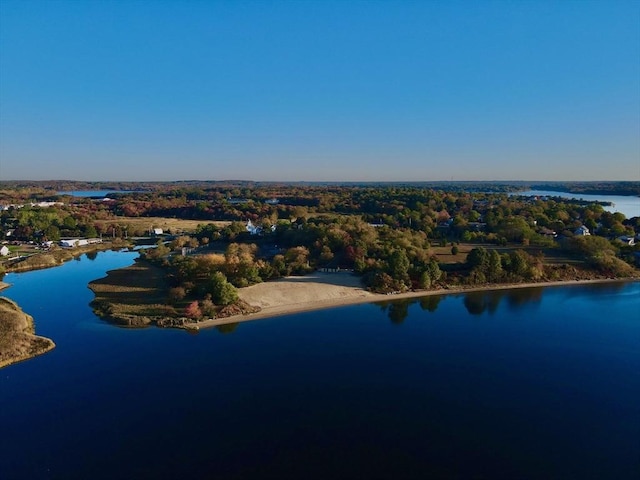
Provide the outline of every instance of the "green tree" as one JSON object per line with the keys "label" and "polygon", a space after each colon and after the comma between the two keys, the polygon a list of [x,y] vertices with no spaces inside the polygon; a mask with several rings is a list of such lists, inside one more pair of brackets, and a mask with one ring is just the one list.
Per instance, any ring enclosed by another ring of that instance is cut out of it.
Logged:
{"label": "green tree", "polygon": [[227,281],[227,277],[221,272],[214,272],[211,276],[209,282],[209,292],[211,295],[213,302],[218,305],[228,305],[237,301],[238,297],[237,289]]}
{"label": "green tree", "polygon": [[404,249],[395,249],[391,254],[388,260],[388,271],[390,276],[394,279],[407,285],[409,281],[409,272],[410,262]]}
{"label": "green tree", "polygon": [[487,276],[490,281],[494,282],[500,279],[503,273],[501,255],[495,250],[490,250],[489,255],[487,269]]}
{"label": "green tree", "polygon": [[49,225],[44,232],[45,237],[49,240],[52,241],[56,241],[60,240],[60,230],[54,225]]}
{"label": "green tree", "polygon": [[483,272],[486,271],[489,265],[489,254],[487,250],[483,247],[478,247],[471,250],[467,257],[467,266],[471,269],[477,269]]}

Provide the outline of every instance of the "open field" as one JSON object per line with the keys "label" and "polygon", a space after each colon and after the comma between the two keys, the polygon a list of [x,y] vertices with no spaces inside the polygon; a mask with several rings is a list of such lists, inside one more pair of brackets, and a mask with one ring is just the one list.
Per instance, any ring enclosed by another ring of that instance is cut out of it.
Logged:
{"label": "open field", "polygon": [[198,225],[214,224],[218,227],[222,228],[230,224],[230,221],[196,220],[192,220],[163,217],[113,217],[115,218],[104,220],[97,220],[96,224],[108,225],[115,224],[132,227],[138,230],[148,231],[152,228],[161,228],[164,232],[177,233],[187,233],[195,231]]}
{"label": "open field", "polygon": [[563,251],[559,249],[543,248],[532,246],[515,245],[499,246],[492,244],[483,244],[461,243],[458,246],[458,252],[456,256],[451,253],[451,245],[443,246],[432,246],[431,250],[436,256],[439,263],[446,264],[465,263],[468,253],[473,249],[479,247],[483,247],[489,250],[495,250],[501,254],[515,251],[516,250],[523,250],[530,254],[534,255],[540,251],[544,256],[544,263],[549,265],[560,264],[585,264],[584,260],[580,259],[568,252]]}
{"label": "open field", "polygon": [[438,262],[444,264],[462,263],[466,262],[467,255],[472,249],[477,247],[479,245],[471,244],[462,244],[458,245],[458,253],[454,256],[451,251],[452,247],[449,245],[443,247],[439,246],[431,246],[431,252],[436,255]]}

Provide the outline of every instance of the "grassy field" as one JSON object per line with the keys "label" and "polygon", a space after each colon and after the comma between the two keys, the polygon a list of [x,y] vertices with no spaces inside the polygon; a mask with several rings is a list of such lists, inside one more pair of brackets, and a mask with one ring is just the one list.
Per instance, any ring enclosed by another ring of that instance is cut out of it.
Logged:
{"label": "grassy field", "polygon": [[231,223],[230,221],[196,220],[191,220],[163,217],[117,217],[107,220],[100,220],[96,221],[97,224],[108,225],[114,224],[123,225],[127,225],[131,228],[147,232],[152,228],[161,228],[164,232],[179,233],[187,233],[195,231],[198,225],[206,225],[211,223],[221,228],[225,227]]}
{"label": "grassy field", "polygon": [[444,247],[436,246],[432,246],[431,249],[432,253],[435,254],[437,259],[439,263],[445,264],[464,263],[466,260],[468,254],[472,249],[477,247],[479,245],[467,244],[461,244],[457,245],[458,249],[458,253],[454,256],[451,251],[452,247],[449,245]]}
{"label": "grassy field", "polygon": [[444,247],[436,246],[431,246],[431,251],[435,254],[438,261],[443,264],[449,264],[462,263],[466,262],[467,255],[473,249],[481,246],[489,250],[495,250],[501,254],[511,252],[517,250],[523,250],[530,254],[534,254],[541,251],[544,256],[544,263],[550,265],[566,264],[575,265],[581,265],[585,263],[583,259],[576,258],[575,255],[557,249],[541,248],[532,246],[512,245],[502,246],[498,246],[491,244],[474,244],[462,243],[458,246],[458,252],[455,256],[451,252],[452,247],[448,245]]}

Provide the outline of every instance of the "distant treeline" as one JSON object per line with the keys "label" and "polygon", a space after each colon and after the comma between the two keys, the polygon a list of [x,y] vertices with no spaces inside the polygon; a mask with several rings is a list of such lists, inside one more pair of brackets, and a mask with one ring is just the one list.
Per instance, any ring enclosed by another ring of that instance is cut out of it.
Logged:
{"label": "distant treeline", "polygon": [[538,183],[530,185],[530,188],[534,190],[543,190],[572,193],[576,194],[597,195],[617,195],[640,196],[640,182],[628,181],[621,181],[617,182],[560,182]]}
{"label": "distant treeline", "polygon": [[12,180],[10,181],[0,181],[0,189],[29,189],[44,190],[51,195],[61,191],[94,190],[134,191],[164,191],[177,189],[237,188],[318,187],[345,187],[380,188],[397,187],[424,188],[441,191],[458,192],[479,192],[494,193],[523,191],[528,189],[558,191],[573,193],[616,195],[640,195],[640,181],[601,181],[579,182],[570,181],[560,182],[554,181],[542,182],[520,181],[458,181],[386,182],[268,182],[245,180],[190,180],[159,182],[149,181],[95,181],[49,180],[38,181],[22,180]]}

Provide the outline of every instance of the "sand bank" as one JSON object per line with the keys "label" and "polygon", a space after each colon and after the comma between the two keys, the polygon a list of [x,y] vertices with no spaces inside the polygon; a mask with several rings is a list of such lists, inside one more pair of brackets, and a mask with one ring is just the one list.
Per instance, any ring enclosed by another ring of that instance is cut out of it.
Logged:
{"label": "sand bank", "polygon": [[302,277],[288,277],[279,280],[263,283],[240,289],[239,297],[251,305],[260,307],[261,311],[253,314],[232,316],[225,318],[205,320],[192,326],[197,329],[267,318],[315,310],[359,304],[411,298],[418,298],[432,295],[455,294],[482,291],[500,290],[521,288],[578,285],[597,283],[634,281],[638,279],[605,279],[509,284],[495,284],[483,286],[442,288],[433,290],[414,291],[390,295],[370,293],[361,287],[359,277],[347,272],[339,273],[318,273]]}

